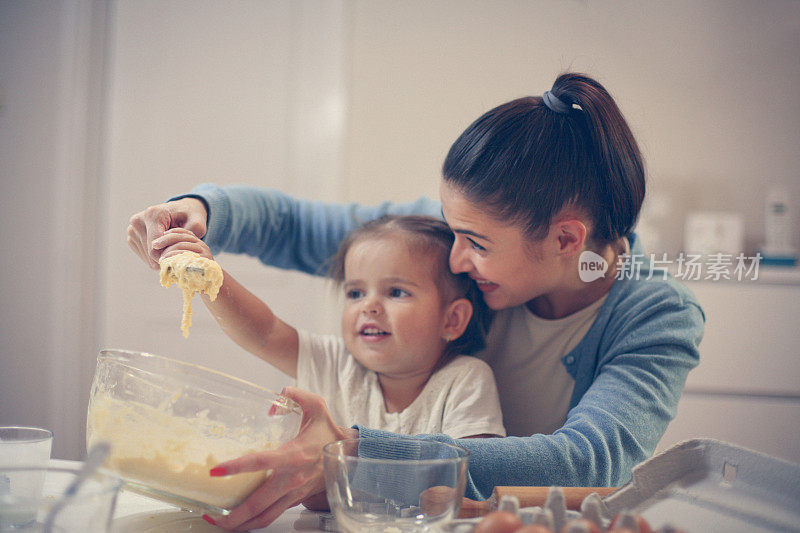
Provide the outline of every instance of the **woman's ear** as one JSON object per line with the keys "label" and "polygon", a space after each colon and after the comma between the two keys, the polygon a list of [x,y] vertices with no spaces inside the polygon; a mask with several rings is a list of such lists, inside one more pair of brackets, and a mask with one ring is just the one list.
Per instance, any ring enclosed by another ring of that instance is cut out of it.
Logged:
{"label": "woman's ear", "polygon": [[442,338],[447,342],[457,339],[463,334],[467,327],[472,316],[473,308],[469,300],[465,298],[459,298],[449,304],[445,311],[445,319],[442,334]]}
{"label": "woman's ear", "polygon": [[555,223],[556,236],[558,243],[558,254],[569,256],[582,251],[587,237],[587,230],[586,226],[581,220],[574,218],[569,218]]}

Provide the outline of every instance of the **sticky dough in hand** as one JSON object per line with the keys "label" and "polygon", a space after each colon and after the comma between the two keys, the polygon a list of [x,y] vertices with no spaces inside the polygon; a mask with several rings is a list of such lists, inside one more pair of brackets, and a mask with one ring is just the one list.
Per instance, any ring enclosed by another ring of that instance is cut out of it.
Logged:
{"label": "sticky dough in hand", "polygon": [[168,287],[175,283],[183,290],[183,311],[181,327],[184,337],[188,337],[192,314],[191,301],[195,292],[207,293],[211,300],[215,300],[223,280],[223,273],[221,267],[213,260],[205,258],[194,252],[185,251],[161,260],[160,265],[160,282],[162,286]]}

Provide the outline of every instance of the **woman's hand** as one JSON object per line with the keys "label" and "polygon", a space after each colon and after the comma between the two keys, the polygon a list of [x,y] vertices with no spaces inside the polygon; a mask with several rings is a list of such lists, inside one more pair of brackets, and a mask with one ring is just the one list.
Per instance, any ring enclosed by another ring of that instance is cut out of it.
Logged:
{"label": "woman's hand", "polygon": [[207,212],[204,202],[196,198],[189,197],[153,206],[133,215],[130,220],[127,230],[127,243],[140,258],[154,270],[159,270],[159,261],[163,248],[156,248],[153,242],[171,228],[183,228],[191,232],[199,238],[203,237],[207,230],[206,222]]}
{"label": "woman's hand", "polygon": [[257,489],[240,505],[225,517],[204,517],[222,528],[240,530],[255,529],[267,526],[286,510],[323,491],[325,487],[322,454],[321,450],[324,445],[338,440],[358,437],[357,429],[339,428],[333,422],[322,397],[288,386],[282,393],[297,402],[304,410],[299,434],[291,441],[274,450],[253,453],[243,457],[217,465],[212,471],[218,476],[246,472],[273,470],[266,482]]}
{"label": "woman's hand", "polygon": [[173,228],[168,230],[160,237],[153,240],[152,244],[153,248],[161,250],[159,261],[180,253],[184,251],[191,251],[196,253],[202,257],[213,260],[209,246],[188,229],[178,228]]}

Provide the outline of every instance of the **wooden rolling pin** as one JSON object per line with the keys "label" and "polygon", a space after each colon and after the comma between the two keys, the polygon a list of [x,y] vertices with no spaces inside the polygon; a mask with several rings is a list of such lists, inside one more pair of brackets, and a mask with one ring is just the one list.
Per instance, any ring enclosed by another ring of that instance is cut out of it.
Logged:
{"label": "wooden rolling pin", "polygon": [[[471,518],[481,516],[497,509],[498,504],[503,496],[509,495],[517,497],[521,507],[544,506],[550,487],[506,486],[497,486],[490,497],[484,501],[477,501],[464,498],[458,518]],[[585,497],[595,492],[604,497],[616,490],[618,487],[562,487],[566,502],[567,509],[574,510],[580,510],[580,506]]]}

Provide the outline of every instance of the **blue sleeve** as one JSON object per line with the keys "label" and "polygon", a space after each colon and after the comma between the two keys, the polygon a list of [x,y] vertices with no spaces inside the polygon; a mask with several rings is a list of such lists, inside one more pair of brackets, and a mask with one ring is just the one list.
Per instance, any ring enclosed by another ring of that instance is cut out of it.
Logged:
{"label": "blue sleeve", "polygon": [[[573,455],[591,461],[592,469],[584,473],[599,486],[619,485],[629,480],[632,467],[650,457],[674,416],[689,372],[699,364],[699,346],[703,336],[705,318],[701,308],[689,290],[673,282],[642,285],[654,288],[633,292],[619,304],[607,324],[599,345],[599,360],[592,382],[576,406],[569,412],[565,426],[566,436],[580,435],[581,439],[572,438]],[[583,437],[590,447],[583,446]]]}
{"label": "blue sleeve", "polygon": [[[471,452],[466,497],[479,500],[487,499],[496,485],[549,486],[618,486],[628,481],[632,467],[650,457],[673,416],[688,373],[699,361],[698,347],[702,336],[704,319],[701,309],[694,303],[683,301],[677,296],[664,298],[664,293],[647,298],[617,313],[603,334],[604,340],[595,346],[600,352],[600,364],[596,367],[593,381],[574,408],[569,411],[564,426],[550,435],[538,434],[522,437],[454,440],[446,435],[429,435],[421,437],[459,444]],[[390,436],[386,433],[359,427],[360,436]]]}
{"label": "blue sleeve", "polygon": [[323,274],[326,262],[336,251],[341,241],[352,229],[369,220],[388,214],[417,214],[441,217],[441,207],[438,201],[422,197],[414,202],[397,204],[388,202],[375,206],[362,206],[355,203],[345,204],[327,203],[298,199],[274,189],[238,185],[222,187],[211,184],[202,184],[192,190],[188,196],[198,197],[205,202],[209,210],[207,234],[203,238],[214,254],[221,252],[245,254],[259,258],[265,264],[281,268],[298,270],[313,274]]}

